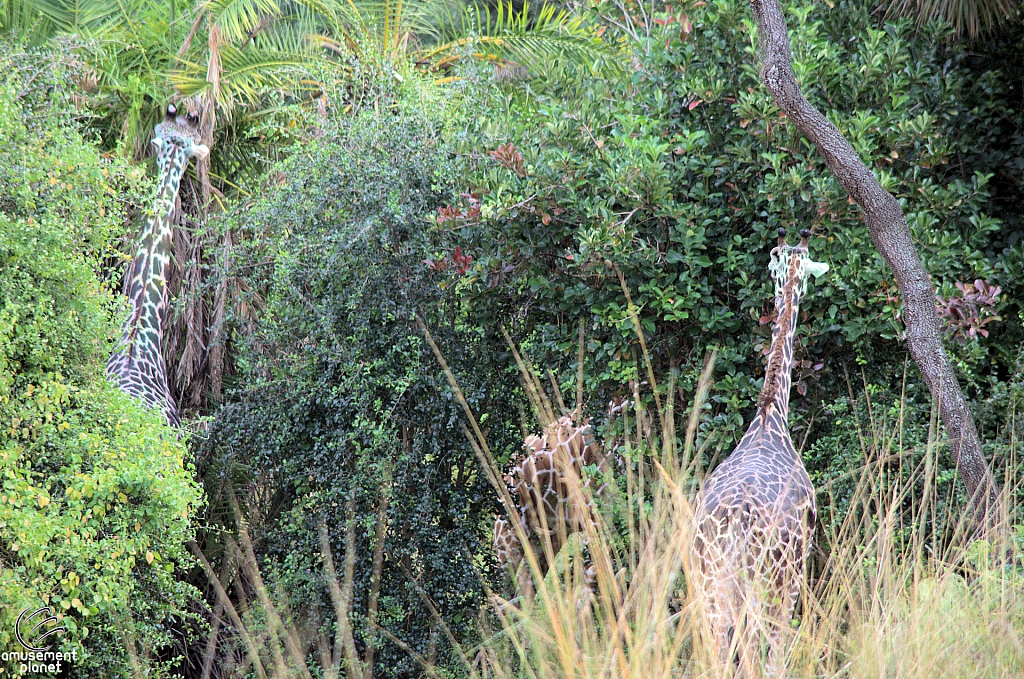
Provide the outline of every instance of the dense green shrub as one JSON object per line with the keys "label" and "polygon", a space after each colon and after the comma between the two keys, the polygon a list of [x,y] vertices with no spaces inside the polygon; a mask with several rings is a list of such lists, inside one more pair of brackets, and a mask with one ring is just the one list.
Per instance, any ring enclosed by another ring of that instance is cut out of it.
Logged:
{"label": "dense green shrub", "polygon": [[[782,118],[758,78],[749,7],[739,0],[717,0],[661,18],[625,79],[549,85],[490,128],[487,153],[476,154],[467,186],[472,197],[438,214],[439,223],[474,206],[483,219],[465,219],[463,248],[478,264],[466,279],[475,288],[478,309],[493,303],[528,310],[523,326],[540,363],[562,362],[571,376],[578,318],[588,321],[591,394],[620,390],[628,379],[643,379],[644,371],[616,267],[631,290],[659,376],[675,365],[688,395],[708,347],[720,349],[710,413],[701,430],[712,456],[733,447],[764,374],[760,356],[770,340],[772,292],[766,266],[778,227],[813,229],[812,256],[831,263],[831,271],[808,292],[796,345],[794,428],[802,435],[814,416],[813,438],[829,430],[828,411],[819,407],[845,394],[844,366],[887,384],[902,377],[903,351],[898,290],[871,242],[859,214],[809,143]],[[1005,374],[1022,336],[1014,311],[1021,281],[1013,275],[1012,255],[992,248],[1001,237],[999,222],[986,214],[989,176],[961,162],[983,132],[961,124],[998,111],[964,99],[974,86],[960,54],[947,51],[944,30],[930,25],[916,34],[908,22],[877,26],[865,5],[844,1],[832,9],[820,4],[792,3],[788,10],[797,77],[807,97],[833,120],[904,207],[912,234],[940,296],[958,296],[954,283],[982,278],[1004,287],[994,312],[1008,311],[1002,322],[986,325],[991,335],[949,343],[962,379],[977,397]]]}
{"label": "dense green shrub", "polygon": [[78,132],[66,96],[68,86],[45,55],[24,55],[5,49],[0,61],[5,76],[0,85],[0,475],[0,649],[18,651],[12,630],[21,609],[52,605],[68,632],[59,647],[77,651],[79,661],[74,670],[81,676],[128,676],[124,632],[135,638],[139,652],[169,645],[168,618],[181,614],[185,593],[173,576],[199,495],[184,459],[186,450],[157,415],[145,412],[104,378],[104,363],[119,323],[120,309],[100,275],[104,264],[118,255],[110,248],[122,231],[131,228],[128,209],[140,203],[150,186],[143,170],[101,156]]}
{"label": "dense green shrub", "polygon": [[[465,418],[416,322],[421,317],[431,329],[475,411],[484,415],[492,447],[507,454],[517,447],[519,397],[514,365],[495,328],[467,326],[456,289],[443,286],[463,263],[423,217],[455,197],[461,169],[455,150],[474,126],[475,91],[470,87],[434,88],[410,71],[401,84],[389,74],[362,80],[354,99],[342,100],[326,121],[316,121],[318,136],[270,174],[276,182],[265,197],[238,210],[229,220],[236,242],[234,279],[240,282],[233,326],[241,349],[233,396],[216,417],[199,454],[216,518],[235,530],[230,510],[216,503],[231,482],[260,548],[261,567],[278,608],[290,610],[300,629],[334,640],[334,612],[325,582],[318,532],[320,521],[327,526],[339,574],[345,561],[347,528],[355,531],[353,622],[359,653],[365,650],[375,547],[382,549],[378,623],[427,660],[444,664],[451,649],[425,600],[431,601],[458,639],[474,635],[483,592],[479,570],[492,571],[495,565],[488,545],[490,515],[498,504],[461,430]],[[378,634],[375,670],[382,676],[413,676],[421,670],[407,651]],[[203,549],[221,561],[219,535],[211,533]],[[383,503],[386,529],[380,545],[376,525]],[[238,312],[259,304],[259,321]],[[244,598],[253,594],[238,582],[233,592]]]}
{"label": "dense green shrub", "polygon": [[[961,130],[969,131],[970,143],[963,145],[961,160],[963,164],[993,175],[990,185],[992,196],[987,210],[1002,222],[1003,228],[990,244],[989,256],[996,259],[1004,280],[1018,282],[1024,281],[1024,212],[1020,208],[1024,198],[1024,77],[1024,23],[1018,22],[964,50],[963,65],[969,68],[969,87],[964,94],[966,113],[956,134],[961,134]],[[1018,319],[1024,321],[1024,306],[1019,295],[1012,295],[1009,308]]]}

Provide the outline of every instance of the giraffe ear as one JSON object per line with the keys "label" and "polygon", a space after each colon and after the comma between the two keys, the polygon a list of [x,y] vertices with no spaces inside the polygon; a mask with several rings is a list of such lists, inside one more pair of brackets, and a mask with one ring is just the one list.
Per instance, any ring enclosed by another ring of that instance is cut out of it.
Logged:
{"label": "giraffe ear", "polygon": [[192,148],[192,155],[199,160],[205,159],[209,155],[210,151],[206,145],[200,144],[194,144]]}
{"label": "giraffe ear", "polygon": [[812,274],[816,279],[828,271],[830,267],[827,263],[819,262],[815,262],[807,260],[804,265],[807,272]]}
{"label": "giraffe ear", "polygon": [[163,137],[153,137],[152,143],[158,150],[158,151],[163,149],[164,141]]}

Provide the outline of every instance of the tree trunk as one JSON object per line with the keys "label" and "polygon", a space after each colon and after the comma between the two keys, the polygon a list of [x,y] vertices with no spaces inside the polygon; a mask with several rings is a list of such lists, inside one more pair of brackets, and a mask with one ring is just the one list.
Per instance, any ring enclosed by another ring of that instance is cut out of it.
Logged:
{"label": "tree trunk", "polygon": [[807,138],[813,142],[840,184],[861,208],[874,245],[893,272],[904,303],[903,316],[908,347],[929,388],[932,398],[938,402],[953,458],[966,487],[975,519],[982,528],[994,527],[1000,515],[998,489],[981,452],[979,437],[953,369],[943,349],[933,287],[915,248],[902,210],[895,198],[884,189],[837,128],[804,98],[793,75],[787,26],[778,0],[750,0],[759,34],[762,79],[776,104]]}

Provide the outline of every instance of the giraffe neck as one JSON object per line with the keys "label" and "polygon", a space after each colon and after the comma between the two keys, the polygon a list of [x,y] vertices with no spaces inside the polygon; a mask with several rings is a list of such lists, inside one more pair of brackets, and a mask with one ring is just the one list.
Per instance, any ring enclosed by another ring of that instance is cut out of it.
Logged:
{"label": "giraffe neck", "polygon": [[140,342],[154,345],[158,353],[162,342],[164,314],[167,306],[167,293],[166,286],[171,260],[173,244],[172,217],[181,177],[187,164],[188,156],[183,152],[177,152],[161,164],[161,173],[152,213],[140,233],[125,285],[125,290],[132,308],[122,331],[122,340],[133,346]]}
{"label": "giraffe neck", "polygon": [[107,361],[107,375],[116,381],[121,390],[150,408],[160,409],[170,427],[181,426],[177,408],[169,388],[167,371],[162,349],[164,314],[168,303],[166,285],[172,250],[172,234],[171,219],[180,180],[189,157],[187,153],[176,146],[164,148],[158,158],[160,177],[152,214],[141,231],[125,282],[125,289],[131,308],[122,328],[120,342]]}
{"label": "giraffe neck", "polygon": [[776,320],[773,325],[771,346],[764,384],[758,402],[758,418],[762,421],[771,416],[778,416],[783,423],[787,421],[788,415],[795,330],[799,315],[800,291],[795,279],[792,275],[775,299],[776,309]]}

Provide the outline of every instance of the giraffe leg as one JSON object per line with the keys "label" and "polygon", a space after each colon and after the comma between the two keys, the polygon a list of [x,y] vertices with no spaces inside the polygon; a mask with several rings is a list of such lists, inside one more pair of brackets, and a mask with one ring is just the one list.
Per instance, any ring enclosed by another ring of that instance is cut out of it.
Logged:
{"label": "giraffe leg", "polygon": [[737,635],[737,618],[735,582],[719,573],[712,570],[698,579],[698,591],[702,599],[707,619],[710,636],[708,641],[712,644],[714,657],[717,657],[717,671],[722,673],[718,676],[729,676],[734,668],[733,662],[736,657],[737,649],[734,642],[740,641]]}
{"label": "giraffe leg", "polygon": [[582,616],[589,616],[592,612],[592,608],[593,602],[596,597],[597,585],[597,577],[596,568],[589,560],[585,565],[583,574],[584,580],[576,605],[577,613]]}
{"label": "giraffe leg", "polygon": [[[496,517],[494,532],[494,548],[499,564],[506,569],[518,592],[523,598],[527,606],[532,602],[533,594],[533,581],[529,571],[529,566],[525,562],[524,551],[512,525],[507,522],[503,517]],[[514,600],[514,594],[509,600]]]}
{"label": "giraffe leg", "polygon": [[597,571],[590,548],[590,536],[596,534],[596,525],[591,516],[589,524],[581,528],[583,542],[587,556],[583,564],[584,568],[583,575],[583,586],[577,604],[577,611],[590,615],[592,602],[597,594]]}
{"label": "giraffe leg", "polygon": [[527,608],[531,606],[535,595],[535,585],[532,574],[528,563],[520,555],[520,561],[517,567],[517,571],[516,580],[518,589],[523,599],[523,608]]}
{"label": "giraffe leg", "polygon": [[697,567],[693,573],[693,590],[706,624],[702,632],[709,662],[713,657],[713,676],[720,677],[729,676],[733,668],[734,649],[733,644],[736,623],[733,569],[734,564],[730,558],[728,545],[721,542],[729,540],[729,535],[714,517],[708,516],[698,522],[693,548],[698,557]]}
{"label": "giraffe leg", "polygon": [[768,657],[765,676],[775,678],[783,677],[786,671],[788,651],[792,637],[789,621],[791,618],[795,600],[787,594],[783,594],[783,601],[776,600],[768,607],[765,623],[768,646]]}
{"label": "giraffe leg", "polygon": [[[516,584],[519,594],[522,598],[522,607],[527,608],[531,606],[535,596],[536,588],[530,566],[526,559],[523,546],[515,539],[511,551],[510,567],[513,579]],[[543,559],[542,555],[538,554],[538,559]]]}
{"label": "giraffe leg", "polygon": [[761,677],[764,665],[766,634],[764,592],[758,590],[756,582],[748,584],[740,600],[740,610],[736,615],[738,622],[738,636],[736,654],[736,660],[739,670],[737,676],[752,679]]}
{"label": "giraffe leg", "polygon": [[767,676],[772,678],[783,677],[786,671],[789,652],[794,637],[791,622],[796,603],[800,590],[799,581],[793,573],[787,573],[783,586],[779,588],[769,607],[766,622],[769,647],[769,655],[766,670]]}
{"label": "giraffe leg", "polygon": [[736,644],[741,639],[736,635],[737,629],[737,620],[734,597],[723,587],[719,587],[715,593],[714,613],[708,617],[712,633],[715,640],[720,669],[724,672],[728,672],[732,667],[737,654]]}
{"label": "giraffe leg", "polygon": [[769,656],[766,674],[770,677],[783,677],[786,671],[789,653],[795,637],[791,622],[805,578],[805,572],[810,542],[806,534],[808,528],[805,524],[780,533],[780,542],[775,551],[780,556],[774,581],[774,595],[770,601],[768,624]]}

